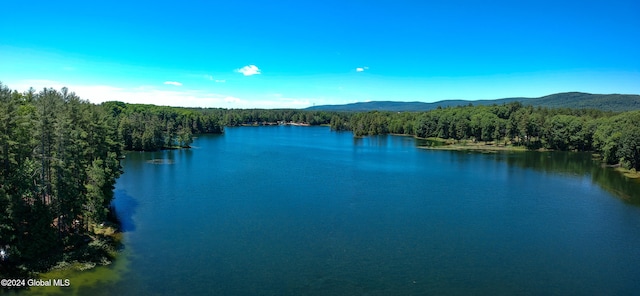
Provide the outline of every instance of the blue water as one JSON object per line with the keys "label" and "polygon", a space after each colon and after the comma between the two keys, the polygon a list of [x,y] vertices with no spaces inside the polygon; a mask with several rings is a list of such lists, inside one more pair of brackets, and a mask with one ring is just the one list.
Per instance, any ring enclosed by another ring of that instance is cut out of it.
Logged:
{"label": "blue water", "polygon": [[[476,153],[419,149],[412,137],[385,136],[354,139],[351,133],[331,132],[327,127],[228,127],[224,135],[199,136],[192,149],[149,153],[131,152],[123,162],[125,172],[117,182],[115,205],[124,229],[125,256],[129,266],[119,282],[99,284],[81,289],[81,294],[168,295],[442,295],[496,294],[501,295],[633,294],[640,290],[637,274],[640,263],[640,208],[611,193],[611,188],[593,181],[602,169],[586,155],[567,162],[567,154],[513,153]],[[579,161],[579,168],[564,168]]]}

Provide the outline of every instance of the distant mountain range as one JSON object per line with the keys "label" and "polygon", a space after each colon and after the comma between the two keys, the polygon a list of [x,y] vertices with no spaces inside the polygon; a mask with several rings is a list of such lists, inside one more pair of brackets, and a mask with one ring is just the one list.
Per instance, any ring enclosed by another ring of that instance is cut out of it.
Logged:
{"label": "distant mountain range", "polygon": [[501,104],[518,101],[524,105],[528,105],[555,108],[566,108],[597,109],[607,111],[614,111],[618,112],[636,110],[640,110],[640,95],[612,94],[593,94],[577,92],[567,92],[554,94],[537,98],[526,98],[522,97],[472,101],[464,100],[445,100],[431,103],[417,102],[379,101],[353,103],[341,105],[323,105],[306,108],[305,110],[330,111],[399,111],[426,111],[442,107],[467,105],[471,104],[476,105],[484,105]]}

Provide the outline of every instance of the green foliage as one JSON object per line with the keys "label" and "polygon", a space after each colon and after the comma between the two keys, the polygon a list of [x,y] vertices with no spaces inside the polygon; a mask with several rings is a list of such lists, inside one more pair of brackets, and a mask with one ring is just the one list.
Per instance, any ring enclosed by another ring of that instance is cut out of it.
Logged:
{"label": "green foliage", "polygon": [[[342,118],[335,113],[316,111],[308,111],[289,109],[221,109],[211,108],[207,109],[174,107],[134,104],[127,104],[120,102],[106,102],[101,105],[118,124],[117,131],[119,137],[122,141],[125,150],[140,150],[149,151],[179,147],[188,147],[192,143],[194,134],[215,133],[223,133],[223,126],[263,125],[294,122],[312,125],[330,124],[333,117]],[[340,129],[345,129],[344,125]]]}
{"label": "green foliage", "polygon": [[[604,160],[610,164],[621,163],[631,167],[633,166],[633,137],[637,131],[637,127],[640,126],[640,111],[622,113],[614,116],[594,120],[592,124],[594,129],[592,146],[595,150],[600,152]],[[623,152],[619,152],[624,142],[626,145],[626,150]]]}
{"label": "green foliage", "polygon": [[116,121],[106,113],[103,107],[83,101],[65,88],[60,90],[44,89],[37,93],[33,90],[20,94],[0,84],[0,246],[9,246],[10,254],[9,264],[20,265],[36,270],[45,269],[57,259],[64,251],[74,247],[71,242],[77,241],[88,232],[88,222],[105,218],[105,211],[113,196],[112,188],[121,171],[118,160],[121,156],[122,140],[118,138]]}
{"label": "green foliage", "polygon": [[568,115],[555,115],[548,120],[545,129],[545,136],[548,148],[559,150],[579,150],[584,151],[586,147],[590,147],[590,134],[582,131],[587,129],[584,118]]}
{"label": "green foliage", "polygon": [[348,124],[349,120],[349,115],[346,113],[339,113],[333,115],[330,120],[330,126],[332,130],[336,131],[340,131],[349,130],[350,128]]}
{"label": "green foliage", "polygon": [[636,171],[640,171],[640,128],[637,124],[636,126],[629,126],[627,130],[623,133],[620,139],[619,149],[617,152],[618,157],[625,168],[630,169],[635,169]]}
{"label": "green foliage", "polygon": [[522,145],[534,149],[542,147],[557,150],[582,151],[598,151],[608,164],[620,163],[629,168],[638,168],[638,128],[640,124],[640,111],[627,112],[618,114],[590,109],[558,109],[536,108],[516,102],[500,105],[482,106],[464,106],[440,108],[425,112],[388,112],[374,111],[363,113],[342,113],[333,117],[331,121],[333,130],[351,129],[355,137],[389,133],[406,134],[422,138],[435,137],[457,140],[492,141],[509,141],[515,145]]}
{"label": "green foliage", "polygon": [[194,133],[222,133],[223,129],[220,123],[221,115],[211,109],[193,109],[150,105],[130,104],[119,102],[106,102],[100,105],[110,113],[112,120],[117,123],[117,134],[125,150],[139,150],[150,151],[176,147],[188,147],[192,141]]}

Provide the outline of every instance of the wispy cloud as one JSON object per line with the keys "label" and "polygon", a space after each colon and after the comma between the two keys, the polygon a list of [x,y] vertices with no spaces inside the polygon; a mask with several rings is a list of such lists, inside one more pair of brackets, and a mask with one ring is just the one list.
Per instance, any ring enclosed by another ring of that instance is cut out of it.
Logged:
{"label": "wispy cloud", "polygon": [[208,81],[212,81],[216,83],[225,83],[226,81],[226,79],[217,79],[215,78],[211,75],[203,75],[205,79],[210,80]]}
{"label": "wispy cloud", "polygon": [[174,81],[165,81],[164,84],[167,85],[182,86],[182,83]]}
{"label": "wispy cloud", "polygon": [[256,66],[254,65],[248,65],[236,70],[236,72],[241,73],[245,76],[250,76],[254,75],[261,74],[261,70]]}
{"label": "wispy cloud", "polygon": [[224,98],[224,101],[227,103],[240,104],[245,103],[244,101],[239,98],[231,96],[228,96]]}
{"label": "wispy cloud", "polygon": [[365,67],[357,67],[356,70],[358,72],[364,72],[364,71],[369,69],[369,67],[367,66],[363,66]]}

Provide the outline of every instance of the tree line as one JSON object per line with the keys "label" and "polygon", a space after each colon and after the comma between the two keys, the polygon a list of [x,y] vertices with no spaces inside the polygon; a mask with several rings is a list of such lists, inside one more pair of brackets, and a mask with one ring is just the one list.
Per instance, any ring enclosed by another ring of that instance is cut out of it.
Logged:
{"label": "tree line", "polygon": [[115,101],[111,101],[101,104],[116,120],[118,133],[122,140],[125,150],[149,151],[182,147],[188,147],[192,143],[194,134],[213,133],[223,133],[225,126],[260,125],[292,122],[313,125],[329,124],[333,113],[321,111],[308,111],[292,109],[233,109],[211,108],[191,108],[160,106],[139,104],[131,104]]}
{"label": "tree line", "polygon": [[203,110],[199,111],[183,108],[138,104],[128,104],[111,100],[100,105],[117,123],[115,128],[125,150],[148,151],[185,147],[189,147],[193,140],[193,134],[212,133],[220,133],[224,130],[220,124],[220,116],[209,110]]}
{"label": "tree line", "polygon": [[518,102],[513,102],[502,105],[482,106],[464,106],[441,108],[425,112],[385,112],[375,111],[363,113],[338,113],[332,116],[330,123],[332,130],[351,130],[356,137],[389,133],[411,135],[422,138],[433,137],[458,141],[465,140],[510,144],[535,149],[542,148],[565,151],[592,151],[600,153],[607,164],[620,164],[627,168],[640,169],[640,111],[618,113],[589,109],[548,108],[525,106]]}

